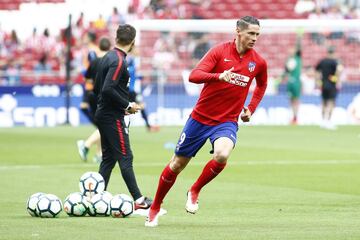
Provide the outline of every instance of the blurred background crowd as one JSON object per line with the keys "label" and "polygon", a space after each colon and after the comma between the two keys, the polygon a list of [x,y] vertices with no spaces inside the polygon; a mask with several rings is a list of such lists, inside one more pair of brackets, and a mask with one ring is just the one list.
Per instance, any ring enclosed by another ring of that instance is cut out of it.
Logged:
{"label": "blurred background crowd", "polygon": [[[137,0],[120,1],[108,10],[108,14],[99,14],[95,17],[88,17],[88,12],[80,12],[73,16],[71,62],[73,82],[81,82],[83,77],[82,72],[88,67],[87,58],[89,49],[96,45],[102,36],[108,36],[112,39],[114,30],[118,24],[129,22],[139,19],[235,19],[242,15],[253,15],[262,19],[320,19],[358,19],[360,15],[360,0],[354,0],[274,0],[247,1],[227,0],[150,0],[145,1]],[[12,23],[2,21],[0,27],[0,85],[23,85],[41,83],[52,83],[59,84],[64,83],[65,73],[65,37],[66,29],[39,28],[33,25],[32,34],[20,37],[17,28],[8,31],[1,27]],[[181,69],[190,69],[212,45],[220,40],[215,34],[175,32],[154,32],[148,31],[141,35],[138,52],[142,58],[139,68],[144,76],[144,82],[161,80],[167,82],[182,82]],[[333,45],[343,50],[352,51],[360,44],[360,32],[343,33],[339,32],[325,32],[305,35],[302,42],[309,47],[304,52],[304,66],[308,68],[314,64],[325,52],[328,45]],[[259,48],[268,60],[273,77],[280,76],[288,51],[279,51],[279,47],[267,48],[269,42],[279,41],[275,36],[271,35],[259,41]],[[66,0],[0,0],[0,10],[15,11],[21,10],[21,4],[60,4]],[[360,68],[359,64],[347,55],[339,53],[339,57],[346,67],[353,68]],[[294,35],[280,39],[281,44],[292,45],[295,40]],[[349,74],[347,80],[360,80],[360,76],[353,76]],[[176,71],[169,74],[170,68]]]}

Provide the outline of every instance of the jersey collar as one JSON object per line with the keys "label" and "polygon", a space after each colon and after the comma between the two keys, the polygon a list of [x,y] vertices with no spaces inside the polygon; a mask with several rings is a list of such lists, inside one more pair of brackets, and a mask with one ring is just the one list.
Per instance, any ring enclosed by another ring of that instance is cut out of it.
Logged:
{"label": "jersey collar", "polygon": [[232,48],[234,53],[236,53],[236,54],[238,57],[238,58],[242,59],[248,55],[252,50],[253,49],[248,49],[241,58],[238,52],[237,53],[236,45],[236,39],[234,39],[232,43]]}
{"label": "jersey collar", "polygon": [[120,52],[126,57],[127,55],[127,53],[123,50],[118,47],[117,48],[115,45],[114,50],[116,50]]}

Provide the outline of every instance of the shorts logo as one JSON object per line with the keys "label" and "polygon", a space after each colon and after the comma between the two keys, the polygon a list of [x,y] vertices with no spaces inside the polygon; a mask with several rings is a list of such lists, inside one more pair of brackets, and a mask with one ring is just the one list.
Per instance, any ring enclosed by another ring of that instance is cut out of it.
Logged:
{"label": "shorts logo", "polygon": [[256,63],[252,61],[248,63],[248,69],[251,73],[252,72],[255,70],[256,64]]}

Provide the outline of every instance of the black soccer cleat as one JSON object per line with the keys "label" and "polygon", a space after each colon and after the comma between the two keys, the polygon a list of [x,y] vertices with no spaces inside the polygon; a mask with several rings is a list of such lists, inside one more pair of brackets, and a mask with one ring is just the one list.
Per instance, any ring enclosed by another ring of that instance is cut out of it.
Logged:
{"label": "black soccer cleat", "polygon": [[153,200],[147,197],[144,197],[144,201],[143,199],[142,203],[139,204],[135,202],[134,206],[135,210],[142,209],[149,209],[153,201]]}

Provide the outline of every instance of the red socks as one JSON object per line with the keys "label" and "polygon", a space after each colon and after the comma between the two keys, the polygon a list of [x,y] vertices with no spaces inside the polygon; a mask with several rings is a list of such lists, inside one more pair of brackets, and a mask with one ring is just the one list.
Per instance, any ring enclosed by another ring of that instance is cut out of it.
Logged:
{"label": "red socks", "polygon": [[164,169],[160,177],[156,194],[153,202],[151,206],[151,209],[155,210],[159,210],[163,200],[166,195],[175,182],[176,178],[178,174],[174,172],[170,169],[169,164],[164,168]]}
{"label": "red socks", "polygon": [[[168,192],[175,182],[178,174],[173,172],[170,168],[168,164],[164,169],[160,177],[156,194],[153,202],[151,206],[151,210],[155,213],[159,210],[163,200]],[[190,190],[196,199],[203,186],[204,186],[217,176],[225,167],[227,163],[223,164],[219,163],[214,160],[210,160],[203,169],[202,173],[197,180],[193,185]]]}
{"label": "red socks", "polygon": [[203,170],[201,174],[197,180],[192,186],[190,190],[193,194],[195,196],[196,194],[196,197],[202,188],[204,186],[217,176],[225,167],[227,163],[223,164],[219,163],[213,159],[209,161],[203,169]]}

